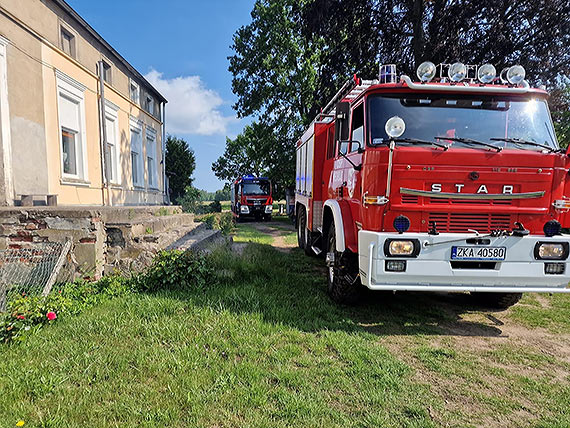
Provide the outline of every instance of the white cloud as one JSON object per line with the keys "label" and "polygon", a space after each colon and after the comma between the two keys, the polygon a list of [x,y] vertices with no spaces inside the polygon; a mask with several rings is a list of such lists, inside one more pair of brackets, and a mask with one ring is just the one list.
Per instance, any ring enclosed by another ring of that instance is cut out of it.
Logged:
{"label": "white cloud", "polygon": [[168,101],[166,108],[166,128],[168,132],[173,133],[208,135],[225,134],[229,123],[235,120],[235,116],[224,116],[219,107],[225,102],[215,90],[207,89],[199,76],[183,76],[170,79],[163,78],[163,73],[153,70],[144,76]]}

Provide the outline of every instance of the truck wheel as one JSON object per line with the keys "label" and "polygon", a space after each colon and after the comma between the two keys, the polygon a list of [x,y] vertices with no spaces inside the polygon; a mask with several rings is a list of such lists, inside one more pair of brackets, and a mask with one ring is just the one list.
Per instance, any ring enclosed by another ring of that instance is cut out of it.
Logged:
{"label": "truck wheel", "polygon": [[335,302],[349,305],[358,303],[361,298],[363,293],[363,289],[358,272],[358,264],[357,257],[353,254],[349,252],[341,253],[336,250],[336,239],[334,222],[332,223],[328,231],[326,248],[327,252],[326,256],[328,271],[328,292],[330,296]]}
{"label": "truck wheel", "polygon": [[516,304],[522,297],[522,293],[504,293],[482,292],[472,293],[476,299],[478,303],[484,306],[493,308],[502,309],[506,309]]}
{"label": "truck wheel", "polygon": [[304,208],[299,208],[297,215],[297,232],[298,246],[301,250],[305,248],[306,238],[306,221],[305,212]]}

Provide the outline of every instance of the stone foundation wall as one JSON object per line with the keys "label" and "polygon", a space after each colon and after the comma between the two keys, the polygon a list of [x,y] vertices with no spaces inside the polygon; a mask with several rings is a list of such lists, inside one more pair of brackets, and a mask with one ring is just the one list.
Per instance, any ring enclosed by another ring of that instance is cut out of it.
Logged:
{"label": "stone foundation wall", "polygon": [[8,212],[4,211],[0,212],[0,250],[9,248],[14,249],[33,248],[35,243],[58,242],[63,243],[69,239],[72,243],[71,252],[73,264],[78,275],[98,278],[102,275],[106,249],[106,234],[100,213],[89,211],[72,211],[15,210]]}
{"label": "stone foundation wall", "polygon": [[[179,207],[113,207],[85,208],[35,207],[25,208],[0,208],[0,250],[30,248],[39,243],[56,242],[63,243],[71,239],[71,259],[76,276],[98,279],[104,274],[113,271],[115,267],[123,271],[150,261],[159,246],[156,242],[157,238],[152,236],[135,237],[139,234],[145,234],[149,228],[153,231],[161,225],[166,228],[169,222],[178,224],[182,221],[175,214],[181,213]],[[145,260],[138,260],[143,254]]]}

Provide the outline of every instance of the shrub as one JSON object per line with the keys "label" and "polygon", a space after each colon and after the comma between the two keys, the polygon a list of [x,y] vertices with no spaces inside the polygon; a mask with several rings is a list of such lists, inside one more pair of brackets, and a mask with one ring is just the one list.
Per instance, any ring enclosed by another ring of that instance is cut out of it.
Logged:
{"label": "shrub", "polygon": [[95,282],[89,282],[82,279],[55,289],[46,298],[38,295],[17,295],[10,298],[7,313],[0,317],[0,341],[5,342],[22,339],[27,332],[40,328],[44,324],[54,320],[62,314],[76,314],[106,298],[123,295],[132,289],[130,280],[117,276],[109,276]]}
{"label": "shrub", "polygon": [[234,226],[233,221],[233,216],[231,212],[225,212],[227,213],[222,213],[218,218],[218,227],[222,232],[224,235],[228,235],[232,230]]}
{"label": "shrub", "polygon": [[45,297],[39,296],[28,296],[24,295],[11,299],[9,304],[8,311],[0,320],[0,341],[7,342],[14,340],[21,340],[27,332],[44,324],[52,321],[56,318],[58,314],[68,312],[73,304],[72,300],[58,292]]}
{"label": "shrub", "polygon": [[222,208],[221,203],[220,201],[216,200],[209,205],[210,211],[214,213],[217,212],[222,212]]}
{"label": "shrub", "polygon": [[189,251],[162,251],[157,256],[147,271],[135,278],[137,288],[142,291],[175,290],[186,290],[203,289],[207,284],[213,273],[212,269],[208,264],[206,256],[200,253]]}

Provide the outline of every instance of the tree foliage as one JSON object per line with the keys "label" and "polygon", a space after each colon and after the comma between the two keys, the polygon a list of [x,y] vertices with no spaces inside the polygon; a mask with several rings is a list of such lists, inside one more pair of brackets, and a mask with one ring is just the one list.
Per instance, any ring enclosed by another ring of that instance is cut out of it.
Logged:
{"label": "tree foliage", "polygon": [[185,140],[169,135],[166,142],[166,152],[165,156],[166,166],[166,174],[169,180],[169,187],[171,200],[175,201],[185,194],[186,188],[191,186],[193,181],[192,175],[195,169],[196,164],[194,151],[190,148]]}
{"label": "tree foliage", "polygon": [[570,84],[559,87],[553,94],[551,103],[553,111],[552,115],[559,143],[564,147],[568,147],[570,144]]}
{"label": "tree foliage", "polygon": [[[291,147],[304,129],[350,76],[355,73],[366,79],[377,77],[379,63],[396,63],[400,71],[411,75],[419,63],[428,59],[437,64],[459,61],[472,64],[493,63],[499,71],[505,66],[520,63],[527,71],[527,78],[534,84],[545,84],[554,89],[561,77],[570,75],[570,2],[566,0],[531,0],[520,2],[499,0],[257,0],[251,14],[252,22],[235,31],[232,48],[235,54],[229,57],[229,71],[233,74],[232,87],[238,99],[234,107],[240,117],[255,116],[263,118],[234,140],[227,140],[226,154],[213,165],[219,178],[230,179],[246,171],[267,170],[265,151],[252,150],[252,143],[261,144],[252,134],[252,128],[274,135],[268,142],[280,142],[282,147]],[[554,111],[565,104],[556,98],[563,91],[555,91],[551,104]],[[293,164],[292,149],[286,149],[287,156],[281,156],[279,160]],[[292,168],[281,167],[284,173]]]}
{"label": "tree foliage", "polygon": [[277,187],[279,194],[288,186],[292,184],[294,176],[294,145],[287,139],[278,140],[278,135],[271,126],[262,122],[254,122],[244,128],[243,132],[234,139],[227,138],[225,153],[211,166],[215,174],[220,180],[232,181],[238,177],[250,174],[257,176],[264,176],[270,178]]}

